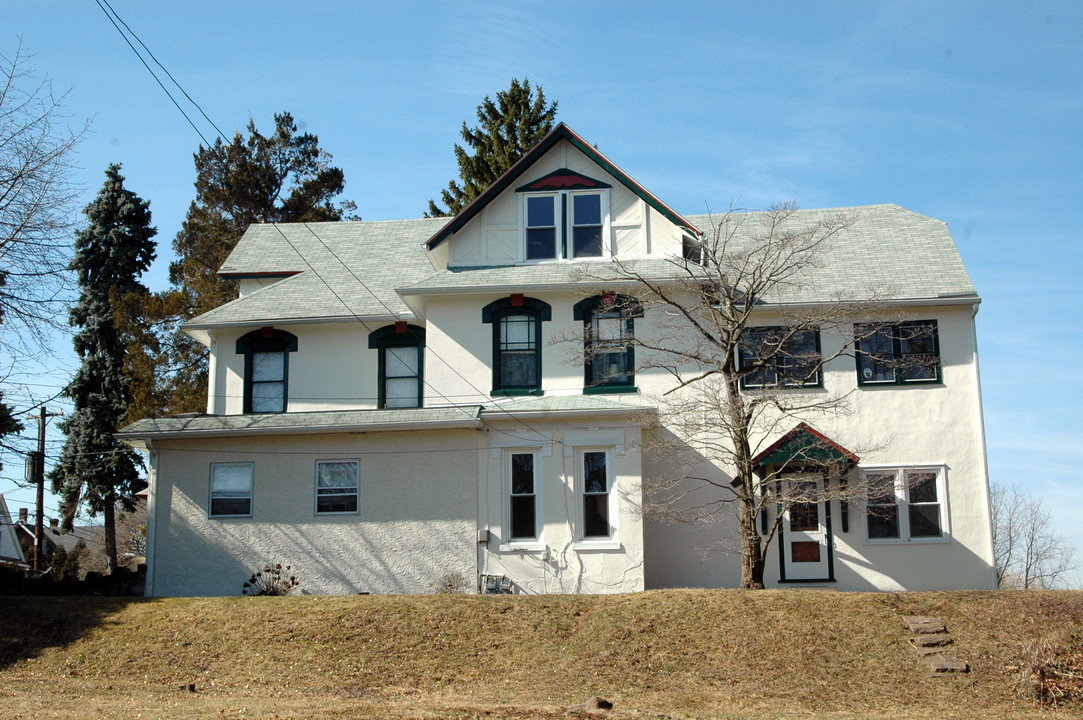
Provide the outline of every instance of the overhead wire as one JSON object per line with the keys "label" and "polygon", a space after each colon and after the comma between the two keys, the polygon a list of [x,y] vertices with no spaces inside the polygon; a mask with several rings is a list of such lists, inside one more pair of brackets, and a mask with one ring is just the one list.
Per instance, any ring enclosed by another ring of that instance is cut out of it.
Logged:
{"label": "overhead wire", "polygon": [[[314,232],[307,222],[302,222],[307,231],[343,266],[365,291],[369,293],[393,318],[399,316],[376,293],[367,286],[364,282],[323,240],[318,234]],[[479,395],[485,396],[484,392],[463,375],[450,363],[434,350],[427,346],[426,351],[438,359],[449,369]],[[547,440],[548,444],[553,444],[551,438],[501,406],[498,402],[492,406],[508,415],[512,419],[519,423],[528,430]],[[422,381],[442,398],[450,402],[452,401],[426,381]],[[316,273],[322,282],[330,288],[326,280]],[[509,433],[505,433],[512,437],[517,437]],[[517,439],[528,440],[521,437]],[[355,315],[360,321],[360,316]],[[347,310],[352,311],[348,306]]]}
{"label": "overhead wire", "polygon": [[103,4],[103,0],[95,0],[96,3],[130,48],[157,83],[208,147],[211,145],[204,134],[196,125],[184,110],[178,102],[154,72],[153,70],[121,29],[117,22]]}
{"label": "overhead wire", "polygon": [[153,53],[139,37],[119,15],[107,0],[100,0],[99,5],[103,2],[112,14],[124,27],[140,45],[169,78],[185,97],[215,129],[220,137],[226,138],[225,134],[204,111],[200,105],[196,102],[156,57]]}

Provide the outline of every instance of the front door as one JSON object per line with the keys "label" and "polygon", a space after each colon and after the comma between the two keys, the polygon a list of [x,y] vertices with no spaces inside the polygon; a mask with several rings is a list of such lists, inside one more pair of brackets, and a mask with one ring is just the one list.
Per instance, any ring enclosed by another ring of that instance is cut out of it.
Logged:
{"label": "front door", "polygon": [[812,474],[803,474],[782,480],[784,497],[788,498],[784,515],[782,542],[783,581],[827,580],[831,577],[828,545],[829,541],[825,502],[819,501],[823,496],[823,479]]}

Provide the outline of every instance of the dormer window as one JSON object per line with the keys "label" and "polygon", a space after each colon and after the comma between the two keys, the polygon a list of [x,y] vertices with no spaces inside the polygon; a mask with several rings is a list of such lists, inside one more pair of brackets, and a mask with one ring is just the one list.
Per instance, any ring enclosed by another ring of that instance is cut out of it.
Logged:
{"label": "dormer window", "polygon": [[608,221],[609,185],[565,169],[559,170],[518,189],[522,197],[523,236],[522,259],[527,262],[567,259],[600,258],[609,253],[605,240]]}

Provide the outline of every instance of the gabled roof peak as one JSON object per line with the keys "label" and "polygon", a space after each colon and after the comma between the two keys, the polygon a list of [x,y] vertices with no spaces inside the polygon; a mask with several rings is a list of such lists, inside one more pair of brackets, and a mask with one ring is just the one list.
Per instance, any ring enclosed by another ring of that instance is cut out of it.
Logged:
{"label": "gabled roof peak", "polygon": [[699,236],[701,231],[647,190],[564,123],[560,122],[506,172],[469,204],[446,225],[427,241],[426,246],[430,249],[435,248],[473,219],[484,207],[512,184],[559,141],[566,140],[609,173],[612,177],[654,208],[673,223],[689,230]]}

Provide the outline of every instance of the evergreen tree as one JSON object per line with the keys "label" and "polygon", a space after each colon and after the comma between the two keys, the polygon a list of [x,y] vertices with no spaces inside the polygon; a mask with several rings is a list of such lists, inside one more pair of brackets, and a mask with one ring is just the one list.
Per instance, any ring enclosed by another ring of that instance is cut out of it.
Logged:
{"label": "evergreen tree", "polygon": [[129,510],[134,509],[134,495],[145,486],[138,473],[142,463],[135,452],[115,439],[113,434],[124,420],[130,398],[129,379],[125,372],[126,339],[113,321],[116,298],[145,290],[138,279],[155,257],[154,235],[148,203],[124,187],[119,165],[113,164],[106,170],[106,180],[96,199],[85,209],[89,225],[76,234],[75,254],[70,267],[76,274],[81,296],[69,313],[69,323],[79,328],[74,337],[74,347],[82,363],[65,393],[74,401],[74,411],[59,424],[67,438],[59,460],[52,472],[53,491],[61,494],[65,528],[70,530],[77,507],[85,502],[91,515],[104,514],[106,553],[110,573],[116,568],[115,508],[118,504]]}
{"label": "evergreen tree", "polygon": [[445,210],[430,199],[427,217],[439,217],[457,214],[506,171],[553,128],[557,110],[557,101],[547,104],[541,85],[536,85],[533,92],[527,77],[521,83],[514,77],[508,90],[497,92],[495,102],[487,95],[477,109],[478,126],[470,129],[464,121],[461,131],[462,138],[473,154],[456,143],[454,147],[461,185],[453,180],[440,193]]}
{"label": "evergreen tree", "polygon": [[177,257],[170,267],[171,290],[163,293],[125,298],[122,314],[126,329],[132,334],[129,363],[134,399],[127,420],[132,421],[152,415],[200,411],[205,408],[207,385],[207,350],[193,340],[176,332],[180,322],[237,298],[237,282],[219,277],[217,271],[251,223],[336,221],[355,207],[351,202],[331,203],[344,189],[343,170],[330,166],[331,155],[320,149],[317,136],[300,132],[290,112],[275,114],[275,131],[264,137],[250,119],[246,137],[237,132],[229,143],[218,138],[213,145],[195,152],[196,196],[172,245]]}

